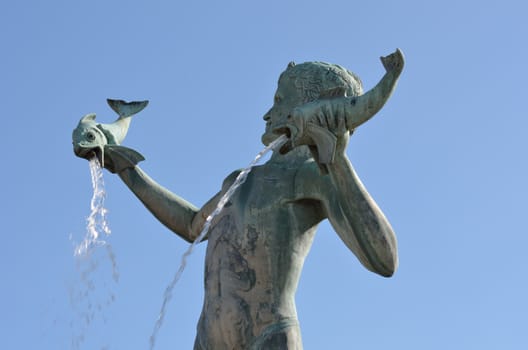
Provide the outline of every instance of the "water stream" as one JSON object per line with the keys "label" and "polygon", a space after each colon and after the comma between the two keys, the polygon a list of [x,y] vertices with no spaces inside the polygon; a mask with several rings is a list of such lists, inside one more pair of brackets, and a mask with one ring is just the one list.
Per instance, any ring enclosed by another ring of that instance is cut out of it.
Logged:
{"label": "water stream", "polygon": [[76,256],[83,256],[88,254],[93,247],[106,244],[104,240],[98,239],[101,233],[108,235],[111,233],[106,218],[107,211],[104,206],[104,202],[106,195],[104,185],[102,169],[96,157],[92,157],[89,162],[93,193],[90,205],[91,212],[87,219],[86,234],[83,241],[75,247],[74,254]]}
{"label": "water stream", "polygon": [[112,278],[117,282],[119,276],[116,259],[111,246],[108,242],[101,238],[101,234],[110,235],[111,231],[108,225],[106,214],[108,212],[104,205],[106,194],[103,177],[103,173],[102,168],[97,158],[93,157],[89,161],[90,170],[93,193],[90,204],[91,212],[87,219],[86,234],[84,240],[74,248],[74,256],[79,257],[88,257],[97,246],[105,246],[108,259],[110,260],[112,267]]}
{"label": "water stream", "polygon": [[[93,339],[88,334],[90,329],[97,325],[93,324],[97,320],[106,323],[106,317],[105,312],[115,300],[115,294],[114,289],[119,277],[116,259],[111,246],[105,239],[111,233],[106,218],[107,211],[104,206],[105,193],[102,168],[95,156],[89,162],[93,193],[90,203],[90,214],[86,221],[86,232],[83,240],[74,247],[74,255],[78,276],[78,280],[70,290],[70,302],[76,318],[71,322],[72,332],[71,349],[80,349],[82,344],[92,346],[86,342],[103,341],[103,339]],[[103,264],[111,266],[111,277],[107,269]]]}
{"label": "water stream", "polygon": [[281,136],[264,148],[246,168],[241,171],[232,185],[221,198],[213,212],[207,217],[201,232],[199,235],[189,247],[182,256],[180,265],[172,280],[166,288],[160,312],[152,333],[150,337],[150,349],[153,350],[156,342],[157,335],[163,323],[166,313],[168,304],[172,297],[174,288],[181,276],[187,264],[187,259],[192,253],[196,245],[204,239],[210,228],[213,219],[221,212],[225,205],[230,199],[236,190],[244,183],[253,167],[260,161],[260,159],[270,151],[280,148],[287,140],[286,135],[281,135]]}

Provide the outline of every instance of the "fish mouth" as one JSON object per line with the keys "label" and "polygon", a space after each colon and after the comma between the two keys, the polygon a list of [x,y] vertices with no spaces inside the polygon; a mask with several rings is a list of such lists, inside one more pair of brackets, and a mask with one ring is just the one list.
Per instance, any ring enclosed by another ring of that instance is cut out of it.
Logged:
{"label": "fish mouth", "polygon": [[104,151],[103,147],[99,146],[94,147],[94,146],[87,147],[78,144],[74,145],[74,151],[75,155],[81,158],[90,159],[96,156],[102,166],[104,159]]}
{"label": "fish mouth", "polygon": [[293,144],[291,138],[292,133],[290,128],[287,126],[282,126],[272,129],[272,133],[280,136],[281,135],[286,135],[288,139],[288,141],[281,146],[279,150],[280,155],[281,154],[285,154],[292,150],[293,148]]}
{"label": "fish mouth", "polygon": [[289,127],[285,126],[283,126],[275,128],[271,131],[275,134],[280,135],[284,134],[285,135],[289,138],[291,137],[291,131]]}

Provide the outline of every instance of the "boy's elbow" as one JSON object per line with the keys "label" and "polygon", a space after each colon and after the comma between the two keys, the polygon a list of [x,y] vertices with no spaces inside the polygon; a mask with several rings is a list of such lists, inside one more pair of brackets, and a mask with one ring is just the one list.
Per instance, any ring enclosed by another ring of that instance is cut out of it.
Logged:
{"label": "boy's elbow", "polygon": [[397,253],[394,253],[390,255],[392,256],[386,257],[379,265],[378,263],[375,272],[380,275],[387,278],[393,276],[396,271],[398,267],[398,257]]}
{"label": "boy's elbow", "polygon": [[372,272],[373,272],[387,278],[393,276],[397,269],[399,261],[397,252],[396,248],[385,250],[384,254],[370,254],[365,257],[368,258],[362,261],[362,262],[365,267]]}

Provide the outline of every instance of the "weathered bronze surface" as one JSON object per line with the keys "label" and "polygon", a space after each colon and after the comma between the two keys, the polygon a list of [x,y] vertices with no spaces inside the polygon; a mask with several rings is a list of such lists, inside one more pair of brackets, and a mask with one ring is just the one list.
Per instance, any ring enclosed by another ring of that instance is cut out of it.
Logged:
{"label": "weathered bronze surface", "polygon": [[[364,266],[372,272],[388,277],[395,272],[398,262],[396,239],[390,224],[358,178],[345,152],[351,132],[380,110],[393,92],[404,65],[403,54],[398,50],[381,60],[387,72],[373,89],[364,94],[358,77],[340,66],[320,62],[290,63],[280,77],[272,108],[263,116],[267,126],[261,140],[267,145],[281,134],[286,134],[290,140],[262,166],[255,167],[224,209],[214,220],[207,237],[208,242],[205,265],[205,295],[202,313],[198,325],[194,349],[303,349],[294,298],[305,257],[310,248],[318,223],[327,218],[338,235]],[[108,169],[117,174],[161,223],[190,243],[199,235],[206,218],[214,209],[221,196],[234,181],[238,173],[234,172],[225,179],[221,190],[200,209],[159,185],[136,165],[142,158],[139,153],[119,145],[122,140],[112,136],[127,134],[94,122],[94,116],[81,121],[74,134],[75,153],[81,157],[88,157],[94,150]],[[128,106],[120,118],[125,120],[143,104],[118,102],[116,110]]]}

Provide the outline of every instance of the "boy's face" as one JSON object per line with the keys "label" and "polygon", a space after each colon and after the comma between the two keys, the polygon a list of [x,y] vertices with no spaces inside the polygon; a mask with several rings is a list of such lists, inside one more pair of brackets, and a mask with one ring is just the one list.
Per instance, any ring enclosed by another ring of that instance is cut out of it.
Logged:
{"label": "boy's face", "polygon": [[277,90],[274,97],[274,103],[270,110],[265,114],[263,118],[266,122],[266,126],[264,134],[262,136],[262,140],[263,144],[267,145],[274,141],[279,135],[279,134],[272,132],[285,124],[288,116],[294,108],[303,104],[304,98],[300,90],[296,88],[292,79],[288,77],[282,77],[279,81]]}

